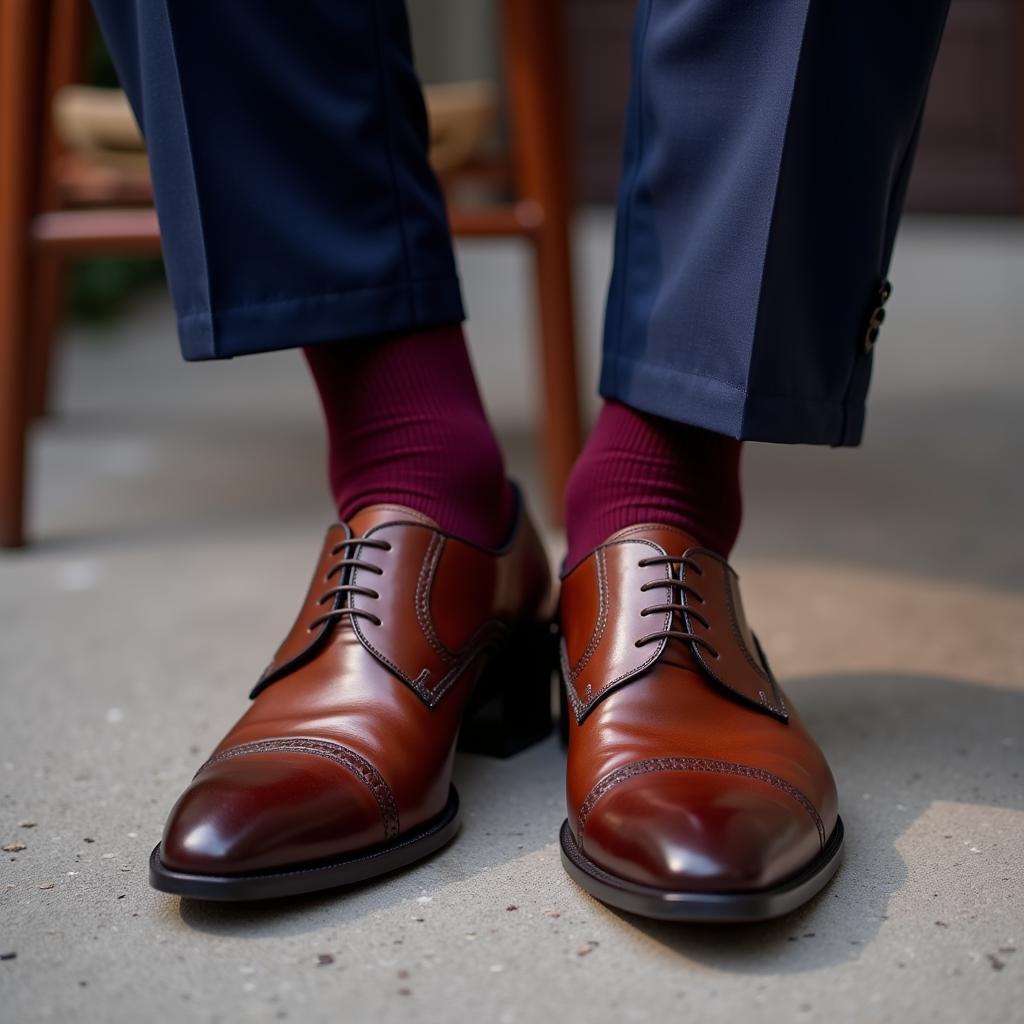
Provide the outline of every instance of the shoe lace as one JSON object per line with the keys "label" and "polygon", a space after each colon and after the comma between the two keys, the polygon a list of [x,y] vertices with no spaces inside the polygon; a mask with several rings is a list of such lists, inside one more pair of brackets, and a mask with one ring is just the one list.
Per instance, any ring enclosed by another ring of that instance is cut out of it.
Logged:
{"label": "shoe lace", "polygon": [[[331,549],[330,556],[344,555],[325,573],[325,582],[347,570],[359,569],[383,576],[384,570],[379,566],[351,556],[355,547],[373,548],[389,552],[392,546],[389,542],[371,538],[350,538],[340,542]],[[313,620],[306,628],[311,632],[326,621],[336,621],[347,616],[351,618],[361,617],[369,619],[377,627],[383,623],[377,615],[365,609],[345,605],[341,607],[331,609]],[[322,606],[328,601],[340,595],[359,595],[376,600],[381,596],[377,590],[343,581],[325,591],[317,600],[317,605]]]}
{"label": "shoe lace", "polygon": [[[650,580],[641,585],[640,589],[643,593],[656,588],[670,587],[670,601],[645,607],[640,612],[641,616],[665,612],[671,613],[670,624],[674,621],[677,612],[682,620],[683,614],[698,621],[706,628],[710,628],[710,624],[705,616],[690,604],[683,604],[684,594],[690,594],[700,606],[707,603],[699,591],[682,579],[682,569],[687,566],[699,576],[703,576],[703,570],[698,563],[684,555],[665,555],[642,558],[637,565],[642,568],[657,565],[667,565],[678,571],[678,575],[671,574],[667,579]],[[679,629],[666,628],[654,631],[633,641],[638,648],[655,641],[673,639],[699,644],[707,650],[709,655],[716,660],[720,658],[720,653],[707,639],[692,632]]]}

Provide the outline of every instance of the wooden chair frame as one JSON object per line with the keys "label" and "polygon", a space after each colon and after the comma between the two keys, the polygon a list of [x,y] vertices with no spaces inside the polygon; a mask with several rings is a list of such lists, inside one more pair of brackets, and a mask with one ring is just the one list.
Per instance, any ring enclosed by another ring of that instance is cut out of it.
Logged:
{"label": "wooden chair frame", "polygon": [[[86,0],[0,0],[0,548],[23,544],[28,423],[45,410],[51,348],[61,318],[64,269],[71,260],[98,255],[157,255],[161,251],[155,210],[129,195],[94,207],[88,181],[59,172],[61,149],[52,124],[52,98],[62,86],[80,80],[91,18]],[[542,384],[539,406],[549,517],[560,523],[563,487],[581,441],[569,224],[572,208],[567,137],[564,10],[550,0],[500,0],[503,59],[509,114],[510,159],[494,165],[470,167],[461,173],[507,178],[513,201],[485,207],[450,207],[452,233],[464,237],[518,237],[529,243],[534,257],[539,370]]]}

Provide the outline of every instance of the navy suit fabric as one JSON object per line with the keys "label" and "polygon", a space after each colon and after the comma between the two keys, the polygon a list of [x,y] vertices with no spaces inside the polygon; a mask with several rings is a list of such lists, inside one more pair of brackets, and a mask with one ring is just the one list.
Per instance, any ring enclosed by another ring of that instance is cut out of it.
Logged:
{"label": "navy suit fabric", "polygon": [[400,0],[243,0],[96,0],[95,6],[122,81],[141,123],[149,151],[168,278],[177,312],[183,354],[188,359],[219,358],[460,321],[463,311],[442,195],[427,160],[427,117],[412,61],[405,10]]}
{"label": "navy suit fabric", "polygon": [[861,437],[872,356],[863,343],[867,321],[885,279],[927,87],[947,11],[947,0],[641,0],[638,12],[625,164],[619,202],[614,269],[606,316],[601,392],[641,409],[745,439],[856,445]]}
{"label": "navy suit fabric", "polygon": [[[613,273],[606,313],[600,392],[643,411],[739,437],[767,441],[855,444],[861,439],[872,353],[863,336],[885,280],[930,76],[949,0],[639,0]],[[378,335],[461,320],[463,311],[441,192],[428,163],[426,120],[402,0],[245,0],[94,0],[108,42],[147,139],[169,279],[185,358],[204,359]]]}

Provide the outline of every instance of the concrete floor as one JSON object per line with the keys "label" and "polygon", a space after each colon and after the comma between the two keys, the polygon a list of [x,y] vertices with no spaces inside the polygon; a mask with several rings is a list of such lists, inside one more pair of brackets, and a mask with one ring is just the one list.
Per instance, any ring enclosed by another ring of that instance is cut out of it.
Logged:
{"label": "concrete floor", "polygon": [[[787,689],[831,757],[849,836],[845,865],[821,899],[784,920],[758,927],[674,928],[610,912],[575,889],[560,869],[555,835],[563,813],[562,753],[552,740],[506,763],[463,757],[456,770],[467,818],[457,842],[433,860],[376,885],[269,906],[213,907],[162,896],[147,888],[145,861],[171,802],[244,703],[247,690],[292,619],[329,512],[321,473],[322,445],[312,393],[295,354],[191,367],[177,362],[165,299],[146,297],[109,328],[71,330],[62,358],[57,415],[37,429],[33,445],[32,548],[0,557],[0,842],[25,845],[0,859],[0,1015],[6,1021],[543,1020],[772,1020],[1005,1022],[1020,1019],[1024,996],[1024,498],[1020,456],[1024,411],[1024,229],[997,223],[909,221],[897,249],[891,317],[880,344],[868,439],[858,452],[750,446],[746,456],[747,523],[737,556],[751,616]],[[535,480],[533,445],[523,430],[531,408],[522,257],[494,246],[476,246],[463,264],[478,364],[520,477]],[[592,379],[608,237],[607,216],[594,213],[580,224],[581,296],[588,379]]]}

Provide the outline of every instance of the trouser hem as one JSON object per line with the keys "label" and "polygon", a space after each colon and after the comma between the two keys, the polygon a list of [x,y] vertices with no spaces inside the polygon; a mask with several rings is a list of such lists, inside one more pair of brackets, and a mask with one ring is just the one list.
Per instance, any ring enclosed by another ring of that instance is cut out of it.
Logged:
{"label": "trouser hem", "polygon": [[178,318],[178,329],[182,355],[188,361],[212,360],[424,328],[462,321],[465,316],[458,279],[452,277],[376,288],[280,299],[223,310],[189,314]]}
{"label": "trouser hem", "polygon": [[603,397],[616,400],[639,411],[710,430],[744,440],[780,443],[857,446],[862,440],[865,414],[864,402],[785,396],[758,395],[732,383],[607,352],[602,361],[600,392]]}

